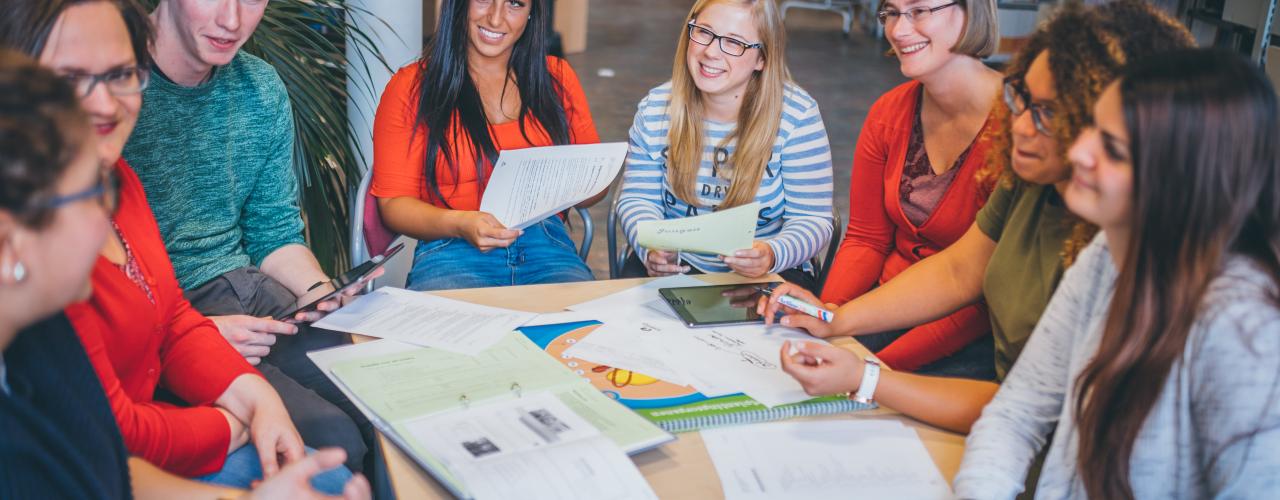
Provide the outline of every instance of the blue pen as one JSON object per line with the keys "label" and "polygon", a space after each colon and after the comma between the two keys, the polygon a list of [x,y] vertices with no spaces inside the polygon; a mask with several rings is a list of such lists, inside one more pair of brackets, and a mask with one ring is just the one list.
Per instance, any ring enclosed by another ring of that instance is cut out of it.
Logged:
{"label": "blue pen", "polygon": [[[780,304],[829,323],[833,321],[834,317],[834,313],[821,307],[808,303],[789,295],[784,294],[779,296],[777,300]],[[773,288],[760,288],[760,291],[767,296],[773,296]]]}

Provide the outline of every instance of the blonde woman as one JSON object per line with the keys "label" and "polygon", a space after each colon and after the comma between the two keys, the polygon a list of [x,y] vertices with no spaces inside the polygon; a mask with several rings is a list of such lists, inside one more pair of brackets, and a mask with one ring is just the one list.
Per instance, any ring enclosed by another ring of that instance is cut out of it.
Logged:
{"label": "blonde woman", "polygon": [[[831,236],[832,173],[828,140],[816,101],[791,81],[785,60],[785,33],[777,6],[770,0],[698,0],[687,17],[674,61],[672,80],[650,91],[640,103],[630,134],[630,149],[618,210],[630,243],[635,250],[623,271],[624,276],[660,276],[689,272],[734,272],[752,278],[776,272],[797,283],[814,284],[806,268],[808,260],[826,246]],[[642,248],[636,244],[637,223],[644,220],[680,218],[753,203],[760,202],[755,244],[732,255],[679,254]]]}

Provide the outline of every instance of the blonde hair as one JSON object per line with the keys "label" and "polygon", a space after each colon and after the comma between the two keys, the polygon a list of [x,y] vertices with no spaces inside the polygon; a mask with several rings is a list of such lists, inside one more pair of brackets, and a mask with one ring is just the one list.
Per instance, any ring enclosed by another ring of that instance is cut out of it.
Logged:
{"label": "blonde hair", "polygon": [[[791,78],[785,61],[786,37],[782,19],[774,0],[697,0],[685,21],[686,25],[712,4],[725,3],[744,6],[750,9],[763,46],[758,49],[764,62],[763,68],[752,75],[743,98],[734,130],[720,142],[722,147],[737,139],[736,149],[726,166],[718,169],[718,174],[730,180],[730,186],[720,208],[728,208],[746,204],[754,200],[765,168],[772,155],[782,115],[784,90]],[[671,98],[668,110],[670,121],[668,140],[667,170],[670,184],[675,196],[691,206],[701,206],[694,190],[703,155],[704,111],[702,97],[688,68],[687,57],[690,42],[686,31],[682,29],[673,66]],[[718,50],[714,43],[709,49]]]}

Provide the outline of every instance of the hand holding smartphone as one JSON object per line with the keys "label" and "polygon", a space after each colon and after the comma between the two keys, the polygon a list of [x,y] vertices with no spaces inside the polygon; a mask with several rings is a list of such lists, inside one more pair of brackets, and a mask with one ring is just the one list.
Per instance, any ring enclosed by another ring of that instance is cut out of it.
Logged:
{"label": "hand holding smartphone", "polygon": [[320,304],[326,301],[331,300],[350,288],[362,286],[388,261],[404,248],[404,243],[399,243],[389,248],[382,254],[375,256],[369,260],[332,279],[327,283],[332,287],[332,291],[320,298],[284,314],[276,316],[275,320],[298,323],[294,318],[300,313],[315,311]]}

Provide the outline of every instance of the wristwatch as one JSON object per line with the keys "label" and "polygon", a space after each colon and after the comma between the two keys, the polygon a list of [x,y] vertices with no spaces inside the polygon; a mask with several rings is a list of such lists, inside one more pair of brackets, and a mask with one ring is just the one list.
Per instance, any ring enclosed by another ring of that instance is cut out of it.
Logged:
{"label": "wristwatch", "polygon": [[855,402],[867,404],[872,403],[874,394],[878,381],[881,369],[881,365],[879,361],[873,358],[865,359],[863,375],[858,389],[852,398]]}

